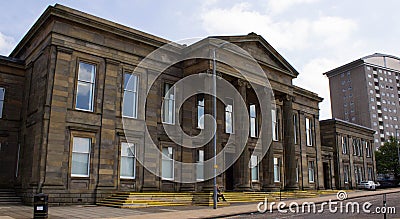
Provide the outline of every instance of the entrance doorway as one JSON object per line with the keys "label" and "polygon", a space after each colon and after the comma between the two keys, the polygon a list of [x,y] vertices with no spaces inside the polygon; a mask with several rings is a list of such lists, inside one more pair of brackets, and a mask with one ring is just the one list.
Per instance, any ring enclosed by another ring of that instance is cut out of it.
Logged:
{"label": "entrance doorway", "polygon": [[325,189],[331,189],[331,176],[329,163],[325,162],[323,164],[323,169],[324,181]]}

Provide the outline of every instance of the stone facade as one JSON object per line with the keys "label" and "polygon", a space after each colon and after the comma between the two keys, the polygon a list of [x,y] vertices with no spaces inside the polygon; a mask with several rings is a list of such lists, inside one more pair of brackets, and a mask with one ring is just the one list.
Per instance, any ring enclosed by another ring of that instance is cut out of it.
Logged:
{"label": "stone facade", "polygon": [[331,185],[332,188],[341,189],[355,189],[360,181],[371,180],[376,182],[376,168],[374,152],[374,135],[375,131],[369,128],[365,127],[338,119],[332,119],[320,121],[321,131],[322,153],[322,161],[325,168],[323,172],[325,182]]}
{"label": "stone facade", "polygon": [[[122,101],[124,94],[124,74],[134,70],[138,73],[137,98],[141,101],[146,99],[149,78],[155,77],[158,69],[157,64],[144,69],[136,69],[140,61],[150,53],[169,41],[57,4],[47,9],[17,46],[9,57],[4,57],[0,63],[0,87],[6,86],[3,117],[0,124],[0,137],[2,145],[0,156],[7,156],[7,159],[1,159],[0,186],[16,188],[25,203],[32,203],[32,196],[39,192],[47,193],[51,204],[93,203],[118,191],[202,191],[212,189],[210,180],[196,183],[175,183],[152,174],[139,163],[135,163],[133,177],[122,177],[121,158],[122,144],[127,141],[126,131],[136,144],[148,145],[144,132],[144,126],[150,131],[152,139],[160,148],[171,150],[174,159],[184,162],[196,162],[196,151],[183,148],[171,141],[165,132],[161,118],[161,109],[166,84],[173,84],[188,75],[211,71],[212,60],[188,60],[176,64],[166,70],[150,88],[145,111],[138,107],[136,117],[130,120],[129,126],[122,126]],[[217,177],[218,183],[227,190],[248,191],[266,191],[282,189],[325,189],[324,182],[319,117],[319,104],[322,100],[318,95],[293,85],[292,80],[299,74],[284,58],[259,35],[252,33],[244,36],[230,36],[217,38],[233,43],[247,51],[255,58],[269,79],[274,92],[277,109],[277,139],[273,141],[267,154],[259,164],[257,180],[252,180],[249,165],[251,151],[256,147],[257,138],[249,137],[246,147],[237,162],[225,172]],[[248,104],[260,105],[252,89],[247,86],[245,81],[224,65],[219,65],[218,74],[233,85]],[[192,97],[183,104],[180,119],[184,131],[191,135],[198,135],[196,98]],[[225,133],[224,106],[219,102],[217,106],[217,150],[221,151],[230,135]],[[90,110],[80,110],[77,98],[81,84],[92,86]],[[78,168],[81,174],[73,173],[77,153],[88,157],[89,162],[87,171]],[[80,66],[82,62],[94,67],[94,77],[85,81],[80,80]],[[160,158],[147,151],[137,151],[134,153],[145,153],[148,158],[146,165],[155,165]],[[87,151],[76,151],[74,139],[89,142]],[[176,45],[170,53],[179,53],[189,48],[183,45]],[[205,112],[210,113],[211,98],[205,96]],[[212,143],[204,147],[205,158],[210,157]],[[175,169],[172,174],[185,174]],[[258,117],[260,127],[263,121]],[[5,165],[13,168],[4,169]]]}

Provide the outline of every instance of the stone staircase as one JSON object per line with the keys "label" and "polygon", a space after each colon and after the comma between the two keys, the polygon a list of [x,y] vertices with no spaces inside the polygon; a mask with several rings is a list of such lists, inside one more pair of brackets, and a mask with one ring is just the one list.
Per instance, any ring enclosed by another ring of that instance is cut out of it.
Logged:
{"label": "stone staircase", "polygon": [[[119,192],[99,202],[96,205],[123,208],[140,208],[158,206],[187,206],[191,205],[206,206],[213,206],[213,198],[212,193],[202,192],[198,193],[194,192],[181,192],[177,193],[169,192]],[[322,191],[311,190],[307,191],[297,191],[267,192],[223,192],[224,196],[227,202],[219,201],[217,206],[227,206],[234,203],[243,203],[260,202],[265,201],[265,197],[270,201],[275,201],[299,198],[312,198],[327,194],[335,194],[337,190],[324,190]]]}
{"label": "stone staircase", "polygon": [[11,189],[0,189],[0,205],[5,205],[20,204],[22,203],[21,198],[17,196],[15,190]]}

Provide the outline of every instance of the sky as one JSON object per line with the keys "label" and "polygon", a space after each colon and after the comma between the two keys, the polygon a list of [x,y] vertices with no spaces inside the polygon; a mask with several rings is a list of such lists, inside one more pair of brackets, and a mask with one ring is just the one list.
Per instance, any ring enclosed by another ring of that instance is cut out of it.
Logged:
{"label": "sky", "polygon": [[327,119],[331,118],[329,87],[328,79],[322,73],[362,57],[378,52],[398,56],[400,52],[400,0],[384,0],[378,1],[366,0],[362,1],[358,0],[255,0],[251,1],[229,0],[168,0],[162,1],[146,0],[112,0],[60,1],[34,0],[0,1],[0,55],[8,55],[46,8],[47,6],[59,3],[109,20],[173,41],[217,35],[243,35],[254,32],[264,37],[300,74],[294,81],[296,85],[314,92],[325,99],[320,105],[320,119]]}

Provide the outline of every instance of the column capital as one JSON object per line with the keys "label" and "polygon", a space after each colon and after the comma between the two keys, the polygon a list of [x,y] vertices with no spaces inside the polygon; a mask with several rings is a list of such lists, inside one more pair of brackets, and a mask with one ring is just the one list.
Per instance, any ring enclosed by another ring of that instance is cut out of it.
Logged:
{"label": "column capital", "polygon": [[295,101],[295,97],[292,95],[287,94],[283,94],[278,96],[279,101],[285,102],[286,101],[290,101],[294,102]]}
{"label": "column capital", "polygon": [[238,79],[237,82],[237,83],[239,87],[243,87],[250,88],[251,87],[249,82],[246,80],[242,79]]}

